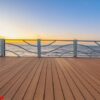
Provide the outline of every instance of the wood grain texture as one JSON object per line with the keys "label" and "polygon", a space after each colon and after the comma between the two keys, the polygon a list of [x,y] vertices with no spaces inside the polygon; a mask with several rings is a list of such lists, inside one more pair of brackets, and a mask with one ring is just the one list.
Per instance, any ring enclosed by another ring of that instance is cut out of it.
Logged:
{"label": "wood grain texture", "polygon": [[100,59],[95,59],[69,58],[18,58],[10,57],[6,57],[4,58],[0,58],[0,96],[4,96],[5,98],[5,100],[100,100]]}

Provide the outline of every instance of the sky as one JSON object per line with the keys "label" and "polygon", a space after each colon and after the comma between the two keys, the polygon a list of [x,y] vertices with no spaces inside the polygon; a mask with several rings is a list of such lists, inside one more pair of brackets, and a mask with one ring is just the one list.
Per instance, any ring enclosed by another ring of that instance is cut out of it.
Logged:
{"label": "sky", "polygon": [[0,0],[0,37],[7,38],[21,38],[34,39],[38,38],[47,39],[83,39],[100,40],[100,0]]}

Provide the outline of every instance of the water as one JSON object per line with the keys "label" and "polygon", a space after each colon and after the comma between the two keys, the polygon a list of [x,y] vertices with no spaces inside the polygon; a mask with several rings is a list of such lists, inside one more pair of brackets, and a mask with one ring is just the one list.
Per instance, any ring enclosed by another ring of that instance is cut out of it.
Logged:
{"label": "water", "polygon": [[[65,46],[64,47],[61,45],[51,45],[53,46],[42,47],[41,50],[42,50],[42,54],[40,54],[44,57],[73,57],[74,54],[73,51],[74,50],[73,45]],[[17,45],[21,47],[21,48],[14,46],[10,45],[6,45],[6,50],[10,50],[8,51],[6,51],[6,56],[19,56],[17,55],[22,56],[28,57],[37,56],[37,47],[35,47],[28,45]],[[90,46],[86,47],[88,46],[84,46],[78,45],[78,53],[77,53],[79,57],[89,57],[87,56],[92,57],[100,57],[100,47],[94,45]],[[60,47],[62,48],[59,48]],[[50,52],[51,51],[53,52]]]}

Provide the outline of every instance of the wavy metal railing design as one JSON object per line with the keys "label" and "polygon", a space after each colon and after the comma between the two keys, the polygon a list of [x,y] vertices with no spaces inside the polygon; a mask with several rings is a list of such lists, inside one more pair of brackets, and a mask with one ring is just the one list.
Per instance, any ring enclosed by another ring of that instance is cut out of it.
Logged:
{"label": "wavy metal railing design", "polygon": [[[41,52],[47,54],[47,53],[51,53],[52,52],[60,49],[64,47],[66,47],[71,45],[73,44],[67,44],[69,45],[65,44],[67,45],[63,45],[51,50],[47,52]],[[59,53],[60,53],[60,52],[59,51]]]}
{"label": "wavy metal railing design", "polygon": [[[13,47],[11,46],[16,47],[18,48],[16,49],[21,49],[25,51],[26,52],[33,54],[37,54],[38,53],[30,50],[27,49],[29,48],[24,48],[23,46],[13,43],[15,44],[11,43],[6,43],[6,47],[7,46]],[[21,55],[17,54],[19,53],[12,50],[5,49],[6,52],[10,52],[17,56],[17,57],[21,57]],[[25,40],[22,40],[22,41],[26,46],[37,47],[37,45],[34,45],[29,43]],[[20,50],[19,51],[20,53]],[[24,53],[24,52],[23,51],[23,53]]]}
{"label": "wavy metal railing design", "polygon": [[[69,42],[70,42],[70,40],[51,40],[53,41],[49,40],[43,40],[45,41],[49,41],[50,43],[46,45],[41,45],[42,50],[41,55],[42,53],[42,56],[46,57],[44,56],[49,56],[54,57],[52,56],[59,57],[65,56],[65,55],[71,53],[69,52],[73,52],[71,50],[67,50],[68,47],[73,45],[70,43],[66,43]],[[58,42],[66,42],[62,44],[55,44]],[[45,49],[46,48],[49,50],[45,51]],[[72,42],[73,41],[71,41],[71,42]],[[49,48],[50,47],[52,48]],[[68,56],[66,56],[66,57],[67,57]]]}
{"label": "wavy metal railing design", "polygon": [[12,51],[8,50],[5,51],[10,52],[14,54],[18,57],[20,57],[20,55]]}
{"label": "wavy metal railing design", "polygon": [[33,47],[37,47],[37,45],[34,45],[29,43],[25,40],[22,41],[28,45],[32,46]]}
{"label": "wavy metal railing design", "polygon": [[[84,40],[39,40],[41,39],[36,40],[31,40],[31,42],[29,39],[23,40],[24,39],[20,40],[23,42],[24,46],[17,43],[11,43],[13,42],[9,43],[5,41],[7,40],[2,39],[1,41],[0,39],[0,46],[1,56],[6,56],[6,53],[10,52],[11,53],[19,57],[23,56],[24,54],[26,52],[30,54],[29,56],[32,55],[37,55],[39,57],[49,57],[47,56],[54,57],[52,56],[57,57],[69,57],[67,56],[76,57],[100,57],[100,41]],[[8,49],[11,47],[17,48],[16,49],[15,51],[12,49]],[[65,42],[62,44],[63,43],[59,44],[55,44],[58,42]],[[21,52],[23,55],[19,54],[18,52]],[[36,42],[34,43],[33,41],[34,41]],[[91,43],[91,45],[88,44]],[[31,49],[28,48],[30,47]],[[17,53],[16,50],[18,51]]]}
{"label": "wavy metal railing design", "polygon": [[[43,48],[51,46],[55,43],[57,42],[57,40],[53,40],[51,41],[52,40],[49,41],[50,43],[46,45],[45,44],[41,44],[41,49],[40,47],[41,51],[41,56],[45,55],[46,56],[51,53],[55,55],[56,56],[60,57],[64,55],[66,53],[61,52],[57,52],[58,50],[63,48],[64,47],[70,46],[72,44],[68,44],[59,46],[58,47],[48,51],[47,52],[43,51]],[[38,51],[36,52],[34,52],[23,47],[17,44],[10,43],[6,43],[6,45],[10,46],[8,45],[12,46],[17,47],[29,53],[33,53],[38,55]],[[28,42],[26,41],[28,40],[22,40],[23,42],[24,43],[29,46],[33,47],[38,48],[38,39],[37,41],[37,45],[34,45]],[[6,50],[8,49],[4,50],[7,51],[8,53],[8,51],[18,56],[18,57],[22,56],[18,54],[18,53],[11,50]],[[60,56],[56,55],[59,54],[60,54]],[[40,40],[41,42],[43,41],[41,40]],[[67,53],[70,51],[66,52]],[[37,50],[38,50],[38,49],[37,48]],[[62,55],[62,53],[63,53],[63,54]]]}
{"label": "wavy metal railing design", "polygon": [[[7,43],[5,44],[10,45],[18,47],[21,49],[22,49],[30,53],[33,53],[38,54],[36,52],[30,51],[21,46],[15,44]],[[7,51],[7,50],[6,49],[6,51]]]}
{"label": "wavy metal railing design", "polygon": [[53,41],[47,45],[41,45],[41,47],[46,47],[50,46],[56,42],[56,40]]}
{"label": "wavy metal railing design", "polygon": [[[88,57],[94,57],[95,55],[96,57],[99,56],[100,57],[100,44],[99,43],[100,41],[86,41],[84,40],[84,41],[81,40],[81,41],[79,41],[80,43],[77,45],[81,47],[84,47],[84,48],[87,49],[83,51],[83,50],[79,50],[79,48],[77,49],[77,52],[80,52],[81,54],[84,54],[87,55]],[[91,42],[92,45],[86,45],[86,43]],[[82,44],[81,42],[85,42],[85,44]],[[97,48],[99,48],[99,50],[96,50]],[[96,55],[97,53],[98,55]],[[86,50],[88,50],[86,51]]]}

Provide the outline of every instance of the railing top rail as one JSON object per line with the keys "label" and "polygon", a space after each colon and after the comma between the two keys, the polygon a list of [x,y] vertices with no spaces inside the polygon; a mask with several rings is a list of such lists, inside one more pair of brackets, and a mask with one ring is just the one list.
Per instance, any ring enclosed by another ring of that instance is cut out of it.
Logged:
{"label": "railing top rail", "polygon": [[24,41],[22,40],[31,41],[35,41],[39,40],[44,41],[66,41],[70,42],[76,40],[79,42],[100,42],[100,40],[81,40],[75,39],[71,40],[65,39],[3,39],[1,38],[0,40],[5,40],[10,41],[8,40],[15,41]]}
{"label": "railing top rail", "polygon": [[7,40],[31,40],[38,41],[36,40],[47,41],[72,41],[74,40],[69,40],[65,39],[67,40],[63,39],[4,39]]}
{"label": "railing top rail", "polygon": [[83,42],[100,42],[100,40],[78,40],[76,41]]}
{"label": "railing top rail", "polygon": [[[83,42],[96,42],[94,41],[100,42],[100,40],[82,40],[74,39],[70,40],[66,39],[40,39],[42,41],[71,41],[75,40]],[[7,40],[33,40],[35,41],[40,40],[38,39],[4,39]],[[2,39],[3,38],[0,39],[1,41]]]}
{"label": "railing top rail", "polygon": [[69,40],[65,39],[67,40],[63,39],[41,39],[41,41],[72,41],[74,40]]}
{"label": "railing top rail", "polygon": [[37,41],[39,39],[4,39],[7,40],[20,40],[18,41],[24,40],[26,40],[29,41],[27,40],[32,41]]}

